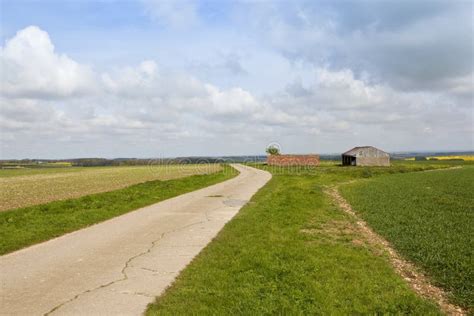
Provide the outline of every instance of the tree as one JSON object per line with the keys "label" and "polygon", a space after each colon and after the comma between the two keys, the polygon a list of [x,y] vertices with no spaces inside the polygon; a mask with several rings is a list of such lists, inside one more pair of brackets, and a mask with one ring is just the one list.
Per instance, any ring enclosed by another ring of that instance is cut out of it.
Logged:
{"label": "tree", "polygon": [[277,147],[272,145],[266,148],[266,153],[268,153],[270,155],[280,155],[280,149]]}

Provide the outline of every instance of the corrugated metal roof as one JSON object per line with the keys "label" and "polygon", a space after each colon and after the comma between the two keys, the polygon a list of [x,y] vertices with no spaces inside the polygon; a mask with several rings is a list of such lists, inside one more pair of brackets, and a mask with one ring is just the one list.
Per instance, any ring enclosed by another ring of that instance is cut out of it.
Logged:
{"label": "corrugated metal roof", "polygon": [[372,148],[379,151],[386,153],[386,152],[375,147],[371,146],[357,146],[343,153],[342,155],[351,156],[355,156],[357,155],[359,150],[368,148]]}

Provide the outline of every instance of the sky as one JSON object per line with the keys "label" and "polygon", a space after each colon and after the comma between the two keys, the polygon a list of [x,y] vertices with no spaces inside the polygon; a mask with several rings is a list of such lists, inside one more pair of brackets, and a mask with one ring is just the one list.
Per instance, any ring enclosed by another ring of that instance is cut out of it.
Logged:
{"label": "sky", "polygon": [[474,150],[474,22],[472,1],[393,1],[232,1],[152,0],[134,1],[116,0],[14,1],[0,0],[0,159],[99,157],[154,157],[249,155],[263,154],[268,144],[278,144],[283,153],[339,153],[359,145],[372,145],[388,151]]}

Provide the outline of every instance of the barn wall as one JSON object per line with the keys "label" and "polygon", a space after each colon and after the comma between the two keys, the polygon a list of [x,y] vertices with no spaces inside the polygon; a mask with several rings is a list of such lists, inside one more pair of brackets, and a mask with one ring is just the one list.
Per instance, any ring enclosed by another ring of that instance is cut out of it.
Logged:
{"label": "barn wall", "polygon": [[362,148],[358,150],[356,156],[359,157],[389,157],[389,154],[380,150],[376,149],[378,148],[374,148],[368,147],[370,148]]}
{"label": "barn wall", "polygon": [[383,156],[379,157],[357,157],[356,160],[356,165],[359,166],[390,166],[390,157],[388,156]]}
{"label": "barn wall", "polygon": [[267,158],[267,164],[275,166],[318,166],[320,162],[320,158],[319,155],[269,155]]}

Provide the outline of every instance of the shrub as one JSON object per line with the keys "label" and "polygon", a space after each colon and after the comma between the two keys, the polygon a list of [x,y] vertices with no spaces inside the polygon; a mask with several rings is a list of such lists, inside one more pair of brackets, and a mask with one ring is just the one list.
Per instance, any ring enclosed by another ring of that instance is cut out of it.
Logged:
{"label": "shrub", "polygon": [[272,145],[272,146],[267,147],[266,152],[270,155],[279,155],[280,153],[280,149],[275,146]]}

